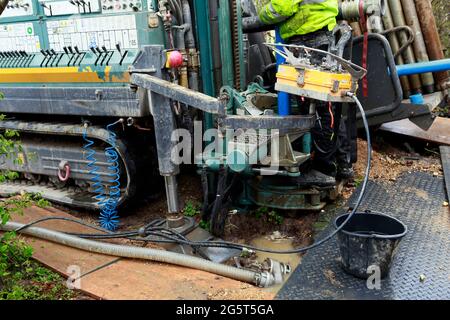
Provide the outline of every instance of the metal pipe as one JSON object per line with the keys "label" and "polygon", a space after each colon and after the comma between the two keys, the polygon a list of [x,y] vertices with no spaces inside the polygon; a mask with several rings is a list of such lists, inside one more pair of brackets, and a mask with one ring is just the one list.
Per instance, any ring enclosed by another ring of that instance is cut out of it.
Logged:
{"label": "metal pipe", "polygon": [[[406,22],[403,13],[402,6],[400,0],[389,0],[388,4],[392,15],[393,21],[395,26],[405,26]],[[416,93],[420,93],[422,85],[419,75],[411,75],[410,78],[410,82],[412,89]],[[404,62],[408,64],[416,63],[414,53],[411,47],[408,47],[403,54]],[[399,32],[400,43],[403,45],[408,42],[408,38],[406,32]]]}
{"label": "metal pipe", "polygon": [[[385,0],[363,0],[363,9],[364,13],[368,16],[367,23],[367,28],[373,32],[377,33],[381,31],[381,18],[384,14],[386,5]],[[343,1],[339,3],[339,13],[337,17],[338,20],[356,20],[360,18],[360,0],[349,0],[347,1]]]}
{"label": "metal pipe", "polygon": [[450,70],[450,59],[443,59],[441,60],[437,60],[433,61],[402,65],[397,67],[397,72],[399,76],[402,75],[423,74],[425,73],[446,71]]}
{"label": "metal pipe", "polygon": [[187,24],[185,24],[178,26],[172,28],[176,31],[176,45],[182,55],[183,59],[183,64],[179,69],[179,78],[180,76],[179,83],[180,85],[187,88],[189,87],[188,76],[188,62],[185,38],[186,33],[191,29],[191,25]]}
{"label": "metal pipe", "polygon": [[[290,101],[289,94],[285,92],[278,92],[278,114],[281,116],[288,116],[290,113]],[[276,40],[275,38],[276,43],[283,43],[283,40],[280,34],[279,29],[280,28],[276,28],[275,30]],[[285,60],[281,55],[277,54],[276,59],[277,67],[285,62]]]}
{"label": "metal pipe", "polygon": [[[201,74],[202,92],[210,96],[215,96],[216,94],[214,84],[214,79],[212,57],[212,52],[210,42],[211,32],[209,22],[209,2],[204,0],[192,0],[196,22],[196,28],[198,44],[199,54],[201,62],[199,66]],[[205,111],[203,119],[205,130],[214,128],[214,122],[212,114],[206,113]]]}
{"label": "metal pipe", "polygon": [[218,1],[205,1],[209,3],[209,20],[211,35],[210,39],[210,43],[212,54],[212,58],[213,66],[215,91],[219,93],[222,86],[222,60],[220,46],[220,30],[218,14]]}
{"label": "metal pipe", "polygon": [[[428,62],[429,60],[425,44],[418,17],[414,3],[414,0],[401,0],[405,17],[406,22],[409,27],[411,27],[415,35],[415,39],[413,43],[413,48],[417,63],[418,62]],[[434,79],[432,73],[422,73],[421,76],[422,84],[426,93],[432,93],[434,90]]]}
{"label": "metal pipe", "polygon": [[[420,14],[418,16],[422,30],[424,39],[428,54],[429,60],[439,60],[444,58],[440,37],[437,28],[431,4],[429,0],[415,0],[416,9]],[[439,89],[442,89],[444,83],[447,82],[449,77],[448,72],[440,72],[435,74],[434,74],[436,83]]]}
{"label": "metal pipe", "polygon": [[198,92],[199,88],[199,72],[198,53],[195,39],[194,35],[192,19],[191,8],[188,0],[182,0],[182,13],[185,23],[191,27],[186,31],[185,38],[185,42],[187,50],[188,60],[188,76],[189,88]]}
{"label": "metal pipe", "polygon": [[164,176],[165,182],[166,196],[168,208],[169,213],[173,214],[174,213],[178,213],[181,211],[180,209],[178,191],[178,186],[176,176],[171,175],[171,176]]}
{"label": "metal pipe", "polygon": [[234,67],[233,50],[231,24],[230,18],[231,14],[228,0],[219,0],[218,15],[219,23],[221,31],[220,34],[221,48],[222,70],[222,84],[225,86],[229,86],[233,87],[234,83]]}
{"label": "metal pipe", "polygon": [[[343,19],[344,20],[350,20],[359,19],[360,15],[359,8],[360,0],[348,0],[346,1],[341,1],[339,4],[339,12],[337,18],[339,20]],[[375,14],[381,15],[380,16],[384,15],[386,6],[386,0],[363,0],[363,8],[364,12],[368,15]],[[374,12],[378,11],[378,13]]]}
{"label": "metal pipe", "polygon": [[7,6],[7,5],[9,1],[10,0],[0,0],[0,15],[1,15]]}
{"label": "metal pipe", "polygon": [[[382,19],[384,26],[384,30],[390,30],[395,27],[390,10],[389,6],[386,6],[385,14],[383,15]],[[394,33],[387,34],[387,39],[388,39],[394,55],[400,50],[400,45],[396,34]],[[405,99],[409,97],[411,93],[410,83],[408,77],[404,76],[399,78],[400,79]],[[402,56],[398,55],[395,60],[397,65],[401,65],[405,63]]]}
{"label": "metal pipe", "polygon": [[[369,20],[370,28],[377,32],[382,21],[379,19],[384,13],[386,5],[386,0],[362,0],[365,14],[369,16]],[[359,19],[359,0],[350,0],[348,1],[343,1],[339,6],[339,12],[337,18],[339,20],[355,20]],[[253,16],[242,18],[243,31],[247,33],[266,31],[274,29],[274,26],[265,24],[261,21],[257,15]]]}
{"label": "metal pipe", "polygon": [[[267,273],[258,273],[251,271],[220,264],[196,257],[181,254],[173,252],[147,248],[127,246],[89,240],[69,235],[64,233],[43,228],[33,227],[29,227],[19,232],[43,239],[71,247],[87,251],[114,256],[136,259],[142,259],[183,266],[209,272],[241,281],[252,283],[261,286],[267,287],[274,284],[274,278],[272,274]],[[24,227],[24,224],[9,222],[5,225],[0,225],[0,230],[7,231],[13,231]]]}

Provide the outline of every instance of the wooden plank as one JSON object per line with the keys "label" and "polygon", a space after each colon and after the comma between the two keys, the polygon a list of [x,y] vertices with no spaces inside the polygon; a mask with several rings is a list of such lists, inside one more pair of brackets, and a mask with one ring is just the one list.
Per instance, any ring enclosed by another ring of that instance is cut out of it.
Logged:
{"label": "wooden plank", "polygon": [[385,131],[408,136],[417,138],[423,140],[432,142],[443,145],[450,145],[450,118],[438,117],[428,131],[423,130],[417,126],[408,119],[406,119],[389,123],[383,124],[380,129]]}
{"label": "wooden plank", "polygon": [[116,300],[120,299],[127,300],[187,300],[224,299],[231,300],[250,299],[265,300],[274,299],[274,293],[269,293],[248,284],[202,271],[172,265],[124,259],[108,267],[86,276],[81,279],[81,289],[101,299]]}
{"label": "wooden plank", "polygon": [[[24,236],[25,240],[34,248],[33,257],[44,265],[68,278],[68,267],[75,265],[80,267],[82,274],[86,273],[112,262],[118,258],[89,252],[73,248],[68,247],[48,241],[26,236]],[[58,210],[52,208],[44,209],[36,207],[32,207],[24,210],[24,215],[13,215],[12,221],[26,224],[39,219],[53,216],[73,218],[73,216]],[[47,228],[55,230],[75,233],[92,232],[90,228],[76,224],[63,221],[49,221],[41,223],[35,226]]]}
{"label": "wooden plank", "polygon": [[[96,298],[117,300],[122,299],[137,300],[160,299],[164,300],[175,299],[227,299],[232,300],[249,299],[266,300],[274,298],[274,293],[264,291],[251,285],[203,271],[172,265],[141,260],[119,259],[115,257],[91,253],[39,239],[23,236],[34,249],[33,257],[48,267],[68,278],[68,266],[75,265],[81,267],[81,291]],[[68,214],[52,208],[41,209],[43,208],[32,207],[25,210],[23,216],[15,215],[11,221],[23,223],[28,223],[48,216],[73,217]],[[47,221],[37,226],[62,231],[79,233],[86,232],[92,232],[91,228],[63,221]]]}

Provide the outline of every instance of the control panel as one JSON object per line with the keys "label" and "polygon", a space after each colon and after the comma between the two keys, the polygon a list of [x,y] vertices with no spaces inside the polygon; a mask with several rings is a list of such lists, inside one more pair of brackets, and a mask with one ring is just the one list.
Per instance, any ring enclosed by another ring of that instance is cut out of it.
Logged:
{"label": "control panel", "polygon": [[101,0],[102,6],[102,11],[105,13],[127,12],[138,12],[142,10],[143,6],[142,1],[140,0]]}
{"label": "control panel", "polygon": [[92,48],[100,48],[113,49],[118,45],[124,49],[138,49],[138,38],[135,15],[124,15],[116,16],[112,16],[104,16],[84,18],[74,18],[63,20],[47,21],[47,27],[49,43],[49,47],[58,52],[63,51],[63,47],[75,47],[86,51]]}
{"label": "control panel", "polygon": [[[9,16],[0,18],[0,85],[17,86],[50,86],[54,83],[70,83],[70,86],[113,86],[128,87],[129,68],[138,57],[142,46],[155,44],[164,45],[166,40],[163,24],[152,9],[157,2],[153,0],[11,0],[10,4],[20,7],[8,8]],[[21,16],[18,11],[27,12],[28,16]],[[11,10],[18,10],[15,17]],[[30,7],[29,14],[25,7]],[[149,17],[157,18],[150,21]]]}
{"label": "control panel", "polygon": [[19,52],[23,51],[32,53],[40,51],[41,47],[40,37],[36,34],[37,23],[27,22],[26,23],[4,24],[0,24],[0,52]]}
{"label": "control panel", "polygon": [[31,0],[10,0],[8,3],[6,8],[4,12],[2,13],[1,18],[11,18],[16,17],[31,16],[34,14],[33,7],[33,1]]}
{"label": "control panel", "polygon": [[49,17],[56,16],[78,14],[87,14],[98,13],[101,11],[100,8],[99,0],[40,0],[39,2],[40,6],[44,9],[44,14]]}

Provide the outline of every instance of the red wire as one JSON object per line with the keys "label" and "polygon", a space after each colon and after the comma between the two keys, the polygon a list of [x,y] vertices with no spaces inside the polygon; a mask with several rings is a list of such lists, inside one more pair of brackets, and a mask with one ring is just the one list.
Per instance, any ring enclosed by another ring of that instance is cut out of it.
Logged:
{"label": "red wire", "polygon": [[331,118],[331,128],[333,129],[335,125],[335,120],[332,108],[332,104],[333,103],[329,102],[329,111]]}

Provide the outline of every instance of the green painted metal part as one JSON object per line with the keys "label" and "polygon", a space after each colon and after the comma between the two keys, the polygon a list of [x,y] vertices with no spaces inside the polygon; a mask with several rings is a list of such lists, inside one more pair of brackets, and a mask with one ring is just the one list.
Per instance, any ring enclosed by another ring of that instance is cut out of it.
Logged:
{"label": "green painted metal part", "polygon": [[224,86],[233,86],[234,80],[233,56],[232,47],[232,38],[230,22],[230,8],[228,0],[219,0],[219,12],[218,16],[219,20],[220,36],[221,51],[222,71],[222,82]]}
{"label": "green painted metal part", "polygon": [[[203,93],[212,96],[216,95],[214,83],[211,42],[211,34],[209,22],[209,1],[201,0],[193,0],[196,22],[196,29],[199,45],[201,65],[201,73],[203,88]],[[204,114],[204,129],[208,130],[215,127],[212,114]]]}
{"label": "green painted metal part", "polygon": [[[242,9],[241,5],[237,5],[237,12],[238,34],[239,56],[240,70],[241,68],[240,89],[244,90],[246,86],[247,81],[246,80],[246,68],[244,58],[244,38],[242,26]],[[240,1],[237,2],[240,3]]]}
{"label": "green painted metal part", "polygon": [[284,178],[280,184],[279,177],[263,177],[261,178],[256,178],[248,181],[247,186],[249,190],[247,195],[252,202],[256,205],[266,207],[284,210],[312,210],[314,211],[321,210],[325,207],[326,203],[321,201],[322,196],[320,191],[313,189],[299,189],[295,184],[289,185]]}
{"label": "green painted metal part", "polygon": [[[246,90],[244,91],[234,89],[232,86],[225,86],[221,88],[221,93],[227,95],[229,99],[226,108],[227,114],[234,115],[238,114],[238,110],[241,110],[244,114],[246,106],[251,106],[249,100],[248,102],[247,97],[260,94],[263,95],[274,96],[274,102],[276,101],[275,96],[261,86],[260,84],[253,82],[248,85]],[[260,106],[254,106],[257,107],[262,107]]]}

